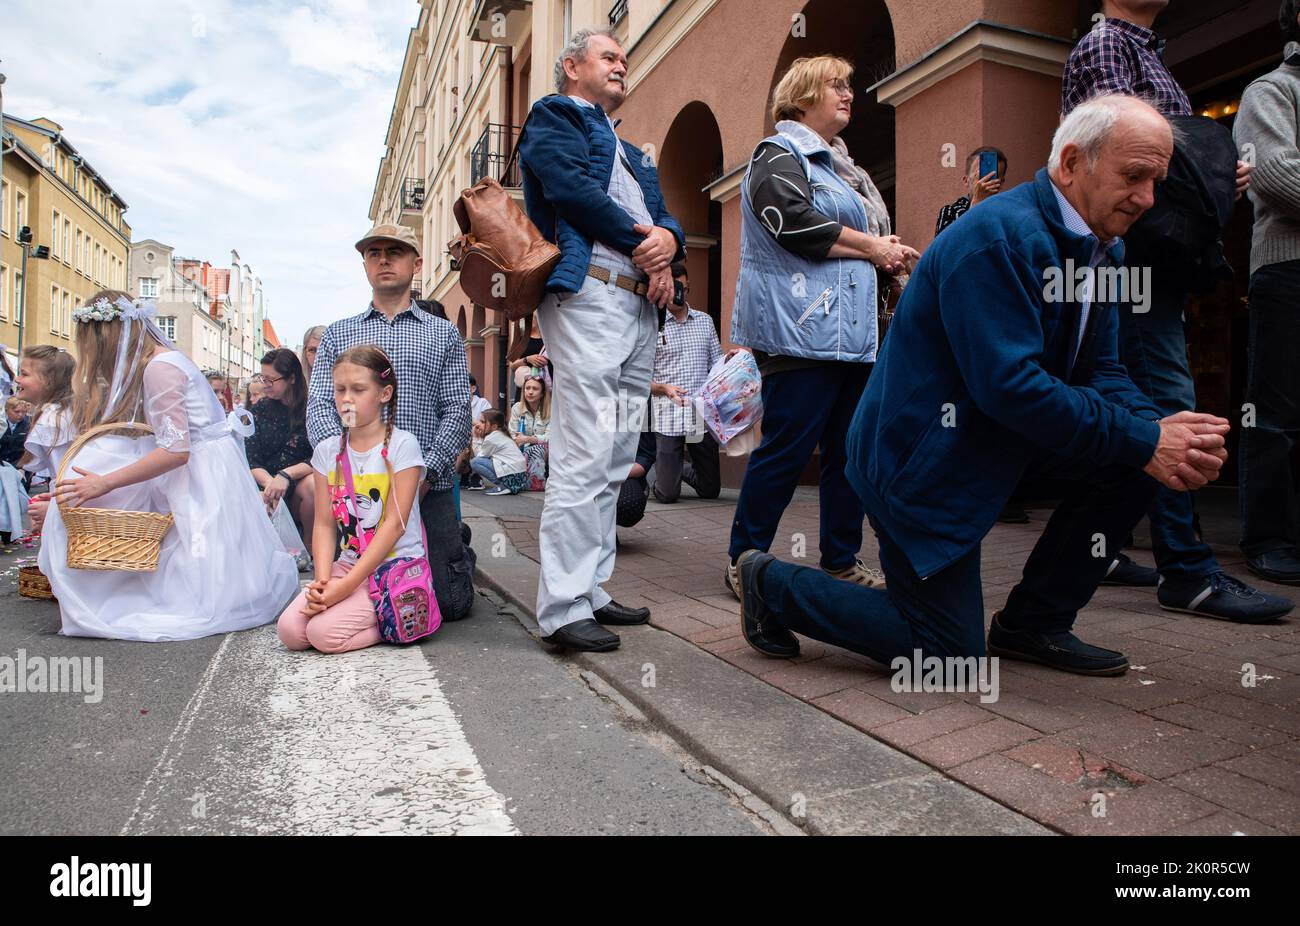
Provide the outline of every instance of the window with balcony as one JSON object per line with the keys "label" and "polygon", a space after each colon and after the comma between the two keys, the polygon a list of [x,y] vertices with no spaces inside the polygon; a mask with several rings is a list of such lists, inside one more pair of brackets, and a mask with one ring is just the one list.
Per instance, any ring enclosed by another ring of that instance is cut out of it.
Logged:
{"label": "window with balcony", "polygon": [[490,123],[484,129],[470,152],[470,186],[487,176],[495,179],[504,187],[519,187],[523,184],[517,157],[508,174],[503,176],[504,169],[519,133],[520,126]]}
{"label": "window with balcony", "polygon": [[609,22],[611,26],[615,26],[626,17],[628,10],[628,0],[615,0],[611,7],[609,15]]}

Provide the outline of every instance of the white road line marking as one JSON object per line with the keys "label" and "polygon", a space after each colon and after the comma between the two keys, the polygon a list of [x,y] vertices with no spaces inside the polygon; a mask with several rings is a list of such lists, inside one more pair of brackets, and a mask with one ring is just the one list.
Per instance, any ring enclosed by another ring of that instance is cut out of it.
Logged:
{"label": "white road line marking", "polygon": [[122,827],[119,835],[128,835],[138,819],[142,824],[148,817],[140,817],[146,795],[155,782],[160,780],[159,773],[165,768],[164,777],[170,777],[175,758],[183,751],[185,741],[207,693],[215,678],[222,659],[234,635],[227,634],[212,657],[199,683],[178,719],[159,759],[141,789],[131,815]]}
{"label": "white road line marking", "polygon": [[[222,683],[196,731],[204,731],[202,746],[194,736],[192,761],[173,776],[169,764],[157,781],[150,814],[133,814],[142,823],[157,819],[156,832],[230,831],[307,834],[517,834],[502,797],[490,785],[428,661],[419,649],[382,646],[336,656],[287,652],[271,627],[240,633],[223,663]],[[199,792],[208,795],[206,820],[189,819],[187,798]],[[188,725],[172,755],[172,765],[183,747]]]}

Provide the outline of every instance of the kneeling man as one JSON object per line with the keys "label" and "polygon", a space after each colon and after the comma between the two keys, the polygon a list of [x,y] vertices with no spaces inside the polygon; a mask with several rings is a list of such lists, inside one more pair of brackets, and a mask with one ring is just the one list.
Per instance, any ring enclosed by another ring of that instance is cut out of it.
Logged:
{"label": "kneeling man", "polygon": [[1132,97],[1111,94],[1079,106],[1058,127],[1047,168],[1029,182],[985,203],[936,239],[915,270],[849,431],[847,472],[877,534],[888,591],[840,583],[816,569],[780,562],[764,552],[748,551],[739,559],[743,628],[749,644],[766,655],[786,657],[799,653],[792,631],[858,652],[886,664],[897,656],[982,656],[986,652],[979,547],[1011,495],[1061,500],[1003,608],[993,616],[987,652],[1090,675],[1121,675],[1129,666],[1123,654],[1083,643],[1071,631],[1078,611],[1086,605],[1159,483],[1186,492],[1215,479],[1225,458],[1226,419],[1189,411],[1165,417],[1134,385],[1117,357],[1117,281],[1141,268],[1124,268],[1122,235],[1153,202],[1154,184],[1164,178],[1173,149],[1172,128],[1156,110]]}

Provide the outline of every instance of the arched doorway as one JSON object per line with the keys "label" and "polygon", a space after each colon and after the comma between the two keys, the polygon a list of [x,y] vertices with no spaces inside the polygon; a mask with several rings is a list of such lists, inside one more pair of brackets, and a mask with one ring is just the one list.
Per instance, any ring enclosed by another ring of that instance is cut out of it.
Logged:
{"label": "arched doorway", "polygon": [[710,315],[724,340],[727,333],[721,331],[721,249],[722,221],[721,204],[712,199],[703,188],[720,176],[723,169],[723,149],[718,123],[709,107],[701,101],[693,101],[681,109],[666,134],[658,165],[661,186],[669,212],[678,220],[687,236],[687,260],[691,291],[689,301],[694,308]]}
{"label": "arched doorway", "polygon": [[[778,81],[795,59],[830,54],[845,58],[853,64],[854,72],[851,80],[854,98],[851,122],[841,135],[854,161],[869,173],[895,220],[895,107],[880,103],[865,90],[895,71],[895,41],[892,20],[884,0],[871,0],[850,4],[837,0],[810,0],[802,10],[803,21],[794,23],[778,58],[768,89],[768,101]],[[766,135],[774,131],[769,106],[766,116]]]}

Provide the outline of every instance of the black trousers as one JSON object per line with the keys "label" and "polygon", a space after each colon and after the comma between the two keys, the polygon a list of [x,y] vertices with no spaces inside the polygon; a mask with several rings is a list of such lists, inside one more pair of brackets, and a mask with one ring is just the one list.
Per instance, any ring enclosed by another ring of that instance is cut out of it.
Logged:
{"label": "black trousers", "polygon": [[448,490],[443,492],[429,491],[420,502],[420,512],[427,538],[427,554],[431,569],[435,595],[444,621],[455,621],[468,617],[474,600],[473,577],[475,565],[475,552],[462,541],[460,523],[456,516],[452,492]]}

